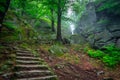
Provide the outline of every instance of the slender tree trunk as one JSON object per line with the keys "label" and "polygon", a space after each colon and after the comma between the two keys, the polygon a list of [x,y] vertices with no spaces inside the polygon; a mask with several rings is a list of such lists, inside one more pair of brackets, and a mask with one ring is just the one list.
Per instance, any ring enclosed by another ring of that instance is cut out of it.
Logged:
{"label": "slender tree trunk", "polygon": [[0,34],[2,30],[2,23],[0,23]]}
{"label": "slender tree trunk", "polygon": [[54,11],[55,10],[51,9],[52,19],[51,20],[52,32],[55,32],[54,23]]}
{"label": "slender tree trunk", "polygon": [[61,0],[58,0],[58,10],[57,17],[58,15],[57,26],[57,41],[62,41],[61,30],[61,14],[62,16],[61,7]]}
{"label": "slender tree trunk", "polygon": [[0,12],[0,33],[2,30],[2,26],[3,20],[5,16],[5,14],[7,11],[9,7],[10,1],[11,0],[6,0],[6,3],[2,3],[4,4],[0,3],[1,6],[2,4],[5,9],[5,11],[4,12]]}

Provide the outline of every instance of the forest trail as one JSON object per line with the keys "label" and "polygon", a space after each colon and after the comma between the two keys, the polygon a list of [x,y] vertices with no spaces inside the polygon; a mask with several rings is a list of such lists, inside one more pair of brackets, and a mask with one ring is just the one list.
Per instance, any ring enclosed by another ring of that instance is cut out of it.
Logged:
{"label": "forest trail", "polygon": [[4,74],[4,77],[8,80],[15,80],[13,79],[18,80],[57,80],[57,76],[55,75],[54,74],[50,69],[46,63],[45,63],[43,59],[36,57],[29,51],[25,49],[20,48],[16,50],[16,63],[15,68],[13,73]]}

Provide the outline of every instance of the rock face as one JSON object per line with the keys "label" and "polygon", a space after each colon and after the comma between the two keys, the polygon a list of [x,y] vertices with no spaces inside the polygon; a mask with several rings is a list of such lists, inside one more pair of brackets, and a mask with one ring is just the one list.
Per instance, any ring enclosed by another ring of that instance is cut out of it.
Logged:
{"label": "rock face", "polygon": [[113,14],[109,13],[108,12],[107,10],[103,11],[99,11],[98,13],[97,9],[100,7],[96,5],[92,2],[86,5],[86,10],[78,22],[78,25],[76,29],[75,28],[75,33],[79,35],[80,36],[82,36],[82,40],[83,39],[89,43],[92,47],[97,48],[101,48],[106,45],[115,43],[116,45],[120,47],[120,16],[118,15]]}

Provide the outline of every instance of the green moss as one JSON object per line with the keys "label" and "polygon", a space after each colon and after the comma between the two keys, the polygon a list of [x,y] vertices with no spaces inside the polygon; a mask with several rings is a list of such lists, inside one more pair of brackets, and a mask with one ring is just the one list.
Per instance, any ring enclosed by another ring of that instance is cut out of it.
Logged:
{"label": "green moss", "polygon": [[35,22],[35,28],[48,28],[49,29],[51,25],[51,21],[49,19],[45,18],[41,18]]}
{"label": "green moss", "polygon": [[49,50],[49,52],[53,55],[57,56],[61,56],[65,54],[64,53],[68,52],[67,48],[64,47],[59,45],[52,45]]}

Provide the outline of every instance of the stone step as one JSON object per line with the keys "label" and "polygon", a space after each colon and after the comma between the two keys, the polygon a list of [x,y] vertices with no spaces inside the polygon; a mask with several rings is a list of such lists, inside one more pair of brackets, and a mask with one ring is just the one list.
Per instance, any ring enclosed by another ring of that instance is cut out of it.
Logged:
{"label": "stone step", "polygon": [[39,77],[40,76],[36,77],[27,78],[15,79],[18,80],[57,80],[57,76],[55,75],[51,75],[53,76],[49,76]]}
{"label": "stone step", "polygon": [[33,56],[34,57],[29,57],[21,56],[17,56],[16,59],[19,60],[40,60],[40,58],[37,58]]}
{"label": "stone step", "polygon": [[16,50],[16,66],[14,67],[14,71],[16,72],[12,72],[7,74],[2,75],[5,79],[6,80],[57,80],[57,76],[52,73],[49,69],[48,64],[47,66],[43,59],[36,57],[29,51],[21,48],[22,49],[15,48]]}
{"label": "stone step", "polygon": [[34,70],[38,69],[43,70],[48,70],[48,66],[46,65],[41,65],[35,64],[37,65],[33,65],[29,64],[31,65],[16,65],[15,68],[17,70]]}
{"label": "stone step", "polygon": [[23,71],[15,72],[15,75],[14,76],[18,78],[28,78],[40,76],[43,76],[54,75],[50,72],[52,71],[46,70],[30,70],[28,71]]}
{"label": "stone step", "polygon": [[23,53],[17,52],[16,55],[19,56],[35,56],[33,54],[29,53]]}
{"label": "stone step", "polygon": [[16,50],[16,52],[27,53],[31,52],[30,51],[26,50]]}
{"label": "stone step", "polygon": [[16,60],[16,63],[21,64],[42,64],[42,62],[38,61],[32,61],[20,60]]}

